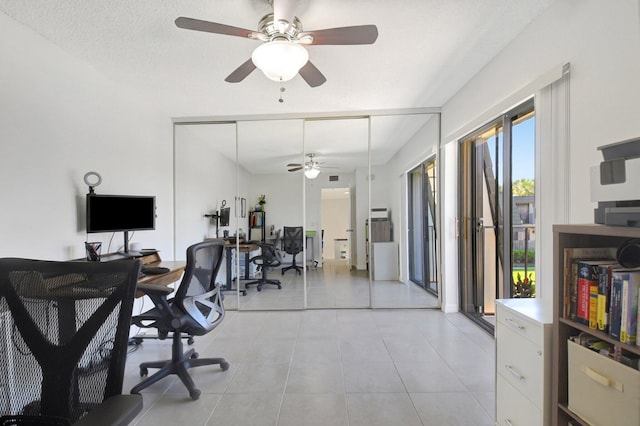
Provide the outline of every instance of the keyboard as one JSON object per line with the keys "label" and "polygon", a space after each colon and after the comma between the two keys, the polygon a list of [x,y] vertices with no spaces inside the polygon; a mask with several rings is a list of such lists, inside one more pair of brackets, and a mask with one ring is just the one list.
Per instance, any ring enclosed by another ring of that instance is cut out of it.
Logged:
{"label": "keyboard", "polygon": [[146,275],[158,275],[162,274],[167,273],[171,270],[170,269],[165,267],[142,267],[142,268],[141,272]]}

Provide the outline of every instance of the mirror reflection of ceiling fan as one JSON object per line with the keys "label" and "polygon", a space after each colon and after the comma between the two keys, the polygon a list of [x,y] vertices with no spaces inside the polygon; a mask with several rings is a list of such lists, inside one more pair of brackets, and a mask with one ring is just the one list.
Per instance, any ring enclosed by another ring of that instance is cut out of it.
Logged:
{"label": "mirror reflection of ceiling fan", "polygon": [[319,174],[322,169],[335,168],[333,167],[329,167],[321,166],[322,163],[314,160],[315,154],[311,153],[307,154],[310,159],[303,164],[297,163],[291,163],[287,164],[288,170],[290,172],[294,172],[304,170],[305,177],[312,179],[316,178]]}
{"label": "mirror reflection of ceiling fan", "polygon": [[225,78],[226,82],[235,83],[242,81],[258,66],[270,80],[281,82],[290,80],[298,74],[312,87],[321,86],[327,79],[309,60],[309,55],[303,45],[354,45],[373,44],[379,35],[376,25],[362,25],[310,31],[303,31],[301,22],[294,14],[296,0],[269,0],[273,7],[273,12],[264,16],[258,24],[258,31],[254,31],[218,23],[185,17],[176,18],[175,23],[179,28],[246,38],[264,42],[253,51],[251,57]]}

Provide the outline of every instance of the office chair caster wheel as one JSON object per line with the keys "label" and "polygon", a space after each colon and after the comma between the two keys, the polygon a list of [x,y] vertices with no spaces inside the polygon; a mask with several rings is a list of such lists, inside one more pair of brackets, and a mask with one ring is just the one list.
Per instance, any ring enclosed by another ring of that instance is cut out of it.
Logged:
{"label": "office chair caster wheel", "polygon": [[189,357],[192,359],[197,359],[199,356],[200,355],[196,352],[195,352]]}
{"label": "office chair caster wheel", "polygon": [[194,341],[193,337],[189,337],[187,340],[188,345],[192,345],[194,342]]}
{"label": "office chair caster wheel", "polygon": [[282,288],[281,285],[276,286],[279,288],[277,289],[281,289]]}
{"label": "office chair caster wheel", "polygon": [[140,368],[140,376],[143,377],[148,375],[148,369],[146,368]]}
{"label": "office chair caster wheel", "polygon": [[261,288],[259,287],[257,287],[257,291],[260,292],[261,290]]}
{"label": "office chair caster wheel", "polygon": [[201,392],[202,391],[195,389],[197,390],[190,391],[190,396],[192,400],[198,400],[200,396]]}
{"label": "office chair caster wheel", "polygon": [[224,371],[228,370],[230,365],[229,364],[228,362],[224,361],[220,363],[221,370]]}

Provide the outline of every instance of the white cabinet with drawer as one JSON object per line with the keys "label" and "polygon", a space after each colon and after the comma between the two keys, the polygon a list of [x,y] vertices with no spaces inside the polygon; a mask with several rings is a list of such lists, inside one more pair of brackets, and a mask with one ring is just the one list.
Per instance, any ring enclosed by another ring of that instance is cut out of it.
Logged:
{"label": "white cabinet with drawer", "polygon": [[496,420],[499,425],[517,426],[532,425],[549,425],[551,420],[550,402],[552,314],[551,307],[547,307],[538,299],[501,299],[496,301],[496,315],[497,319],[495,331],[496,341]]}

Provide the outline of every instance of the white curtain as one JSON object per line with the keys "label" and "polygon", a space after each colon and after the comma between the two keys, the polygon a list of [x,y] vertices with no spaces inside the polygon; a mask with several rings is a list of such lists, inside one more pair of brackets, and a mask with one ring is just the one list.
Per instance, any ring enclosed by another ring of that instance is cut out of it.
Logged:
{"label": "white curtain", "polygon": [[562,77],[537,91],[535,95],[536,127],[536,233],[536,257],[537,281],[540,285],[536,288],[537,296],[550,301],[553,295],[553,224],[569,223],[570,213],[569,193],[571,172],[570,167],[570,78],[570,64],[566,63],[562,69]]}

